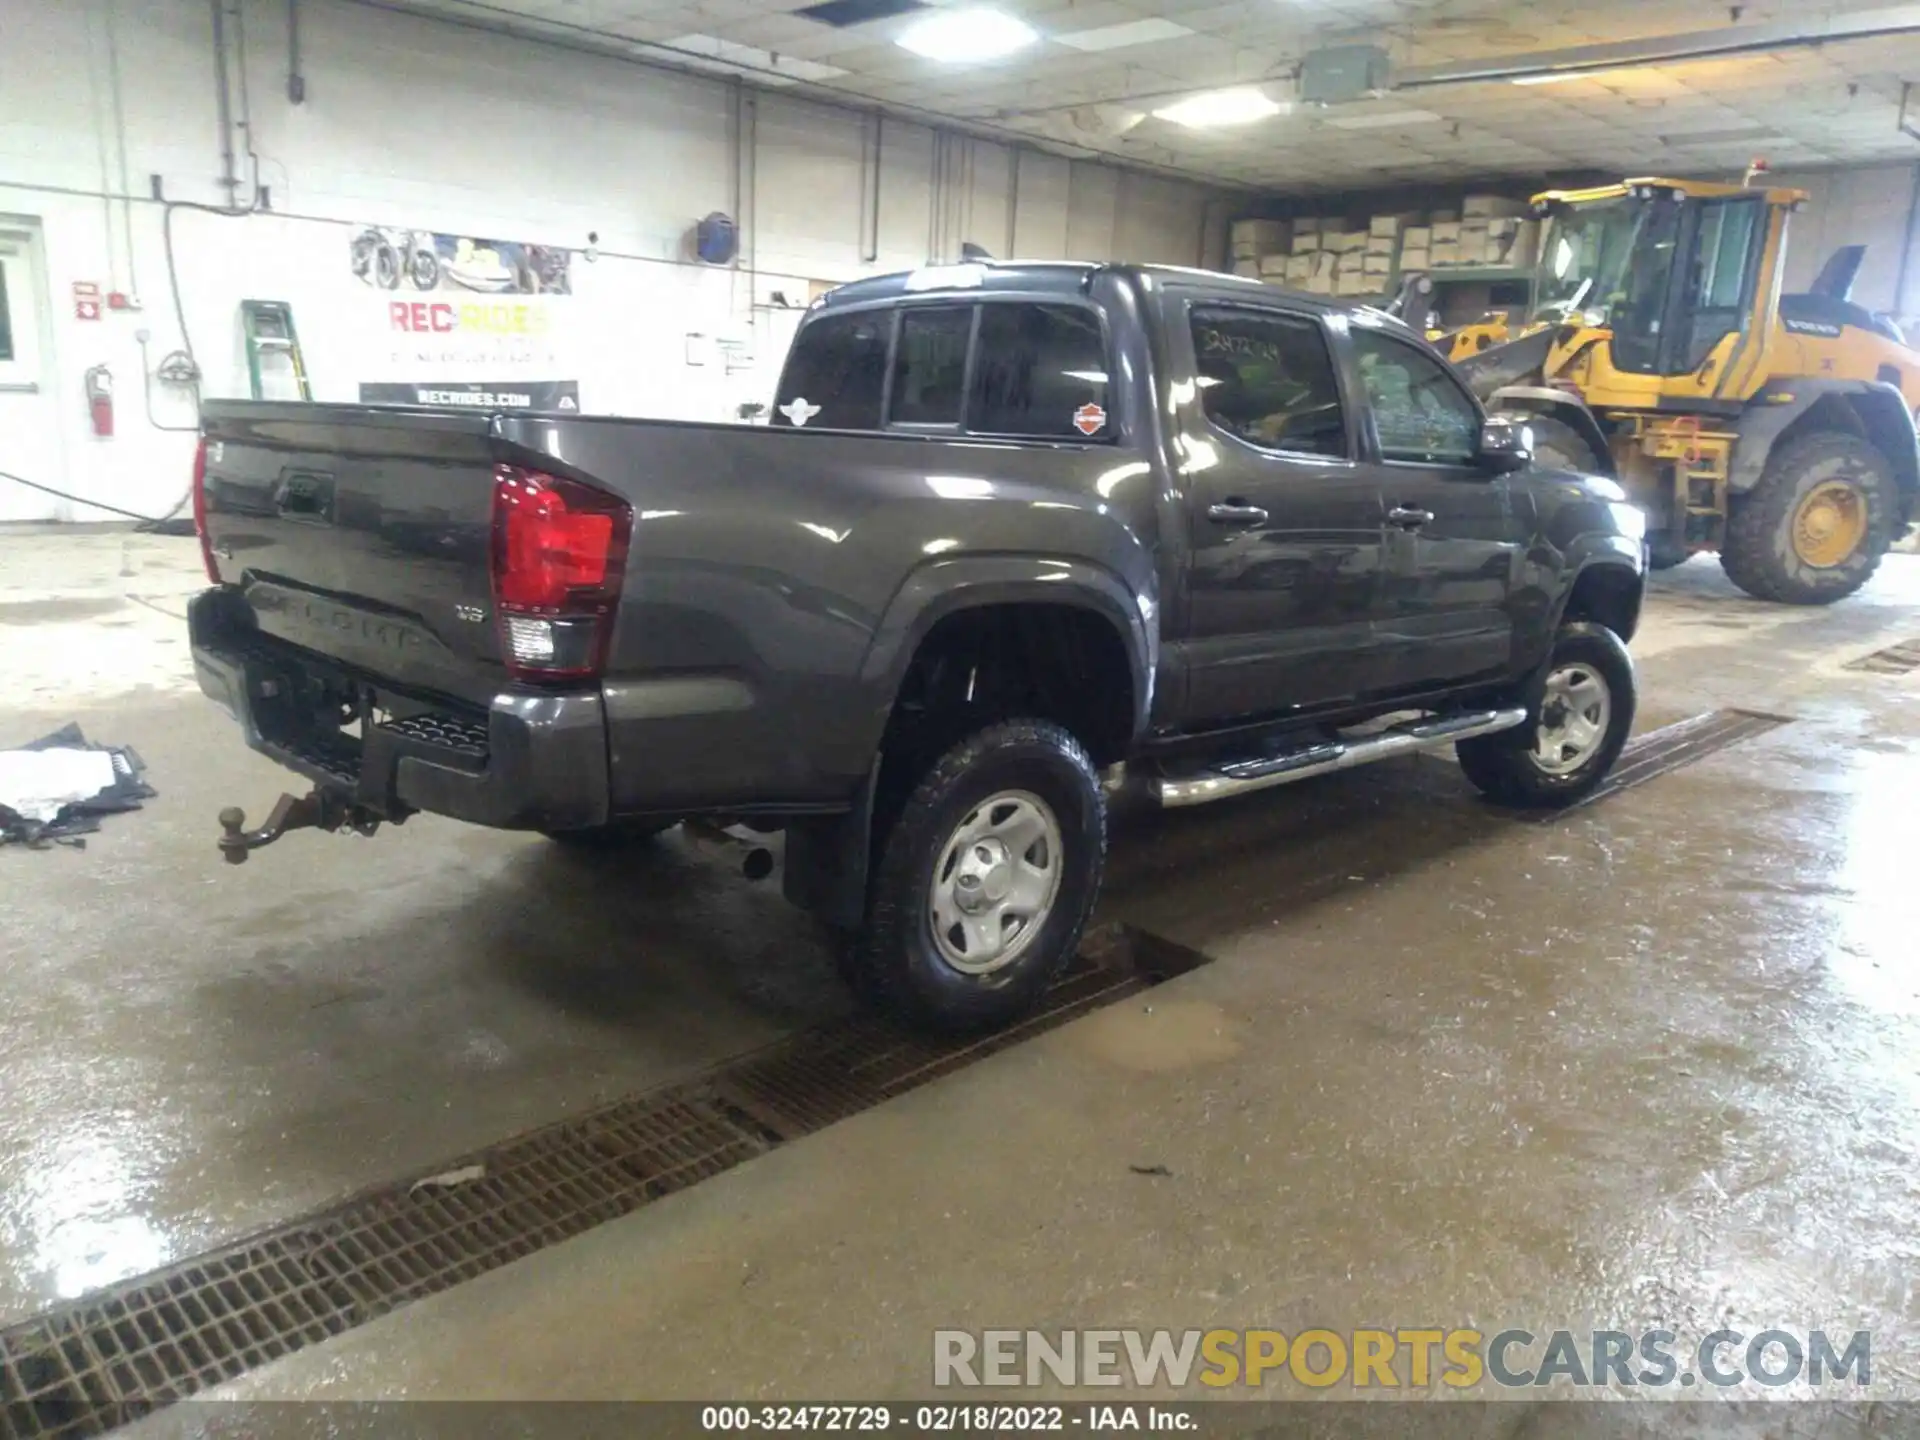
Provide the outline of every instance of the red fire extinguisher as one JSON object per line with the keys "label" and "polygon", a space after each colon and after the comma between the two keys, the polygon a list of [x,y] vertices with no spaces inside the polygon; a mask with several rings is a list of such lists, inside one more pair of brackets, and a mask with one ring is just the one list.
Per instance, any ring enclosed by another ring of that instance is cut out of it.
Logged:
{"label": "red fire extinguisher", "polygon": [[84,385],[94,433],[97,437],[108,438],[114,434],[114,417],[111,372],[105,364],[91,366],[84,374]]}

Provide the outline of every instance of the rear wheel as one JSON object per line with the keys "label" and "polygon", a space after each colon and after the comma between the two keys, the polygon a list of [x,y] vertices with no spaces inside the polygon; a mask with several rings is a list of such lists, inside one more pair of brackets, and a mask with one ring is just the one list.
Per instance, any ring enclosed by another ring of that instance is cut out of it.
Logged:
{"label": "rear wheel", "polygon": [[916,1026],[949,1033],[1002,1027],[1029,1010],[1074,952],[1099,890],[1105,855],[1105,797],[1085,749],[1059,725],[1037,720],[1011,720],[987,727],[956,744],[925,773],[880,844],[867,921],[850,954],[857,988]]}
{"label": "rear wheel", "polygon": [[1562,807],[1587,796],[1603,781],[1617,759],[1631,729],[1636,706],[1636,677],[1626,646],[1614,632],[1598,624],[1582,622],[1563,626],[1543,673],[1534,679],[1526,699],[1529,717],[1521,726],[1459,743],[1456,749],[1464,773],[1488,797],[1503,804],[1539,808]]}
{"label": "rear wheel", "polygon": [[1755,488],[1734,500],[1727,523],[1721,563],[1730,580],[1758,599],[1796,604],[1826,604],[1851,594],[1870,578],[1893,539],[1898,490],[1886,458],[1864,438],[1840,431],[1824,431],[1796,437],[1772,453]]}

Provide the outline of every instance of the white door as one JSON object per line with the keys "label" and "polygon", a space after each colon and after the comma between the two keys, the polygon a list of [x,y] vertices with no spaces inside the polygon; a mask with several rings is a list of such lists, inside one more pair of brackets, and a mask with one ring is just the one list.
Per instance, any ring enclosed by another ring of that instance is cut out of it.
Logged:
{"label": "white door", "polygon": [[[0,472],[66,490],[52,383],[43,363],[47,346],[45,273],[37,223],[0,216]],[[0,521],[56,519],[70,514],[73,506],[0,475]]]}

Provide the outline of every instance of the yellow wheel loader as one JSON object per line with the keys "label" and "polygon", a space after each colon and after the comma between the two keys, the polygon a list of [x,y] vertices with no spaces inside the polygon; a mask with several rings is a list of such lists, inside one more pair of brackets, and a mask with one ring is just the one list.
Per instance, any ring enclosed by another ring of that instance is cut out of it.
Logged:
{"label": "yellow wheel loader", "polygon": [[1808,294],[1781,295],[1789,216],[1808,198],[1797,190],[1636,178],[1590,190],[1546,192],[1534,201],[1545,220],[1532,309],[1502,341],[1462,331],[1440,343],[1491,409],[1528,418],[1540,463],[1615,476],[1647,514],[1651,563],[1664,568],[1700,551],[1716,550],[1730,579],[1758,598],[1797,604],[1824,604],[1856,591],[1920,509],[1920,455],[1913,416],[1920,403],[1920,357],[1893,324],[1848,299],[1864,247],[1845,247],[1833,256]]}

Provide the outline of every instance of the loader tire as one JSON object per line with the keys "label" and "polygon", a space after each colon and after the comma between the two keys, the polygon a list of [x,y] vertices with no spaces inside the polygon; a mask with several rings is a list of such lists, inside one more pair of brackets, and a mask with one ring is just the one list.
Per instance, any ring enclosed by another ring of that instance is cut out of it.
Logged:
{"label": "loader tire", "polygon": [[1595,454],[1590,442],[1571,426],[1548,415],[1527,415],[1525,422],[1533,433],[1535,468],[1567,470],[1583,474],[1604,473],[1604,458]]}
{"label": "loader tire", "polygon": [[1721,554],[1723,571],[1739,587],[1758,599],[1800,605],[1828,604],[1855,592],[1871,577],[1894,538],[1899,502],[1897,483],[1887,460],[1867,439],[1842,431],[1818,431],[1791,439],[1772,453],[1755,487],[1731,502]]}

